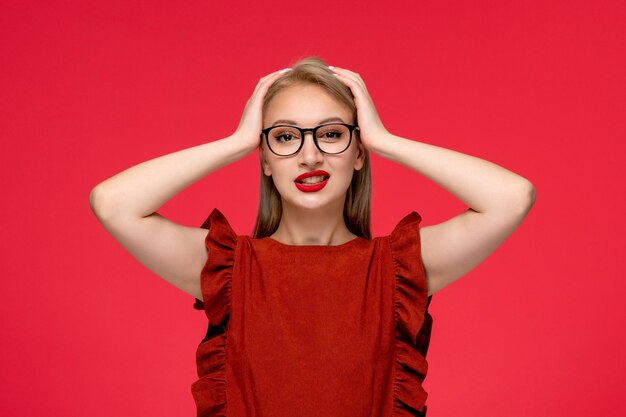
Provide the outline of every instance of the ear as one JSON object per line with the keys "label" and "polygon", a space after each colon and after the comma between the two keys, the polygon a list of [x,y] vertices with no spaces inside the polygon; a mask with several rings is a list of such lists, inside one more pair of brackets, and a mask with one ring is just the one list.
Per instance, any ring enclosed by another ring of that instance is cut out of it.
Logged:
{"label": "ear", "polygon": [[270,166],[265,157],[265,151],[263,146],[259,146],[259,156],[262,170],[266,176],[271,176],[271,170]]}
{"label": "ear", "polygon": [[357,145],[358,152],[357,156],[355,160],[354,167],[355,170],[359,170],[363,167],[365,159],[366,154],[365,153],[365,148],[363,144],[362,144],[360,140],[357,140],[358,147]]}

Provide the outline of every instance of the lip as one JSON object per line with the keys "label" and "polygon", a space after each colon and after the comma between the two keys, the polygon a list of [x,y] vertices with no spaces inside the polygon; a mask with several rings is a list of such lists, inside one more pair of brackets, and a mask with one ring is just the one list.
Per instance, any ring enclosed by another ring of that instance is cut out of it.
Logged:
{"label": "lip", "polygon": [[300,191],[307,192],[313,192],[321,190],[327,183],[329,178],[326,178],[325,180],[320,183],[311,185],[303,184],[296,182],[294,182],[296,186]]}
{"label": "lip", "polygon": [[327,171],[321,170],[314,170],[316,171],[307,172],[300,175],[295,179],[296,182],[300,181],[305,178],[307,178],[313,176],[324,176],[328,177],[331,175],[326,172]]}
{"label": "lip", "polygon": [[[309,172],[299,175],[294,182],[295,186],[301,191],[306,192],[313,192],[318,191],[325,187],[329,179],[330,175],[326,171],[322,170],[318,170]],[[311,177],[313,176],[323,176],[328,177],[320,183],[311,185],[307,184],[302,184],[298,182],[305,178]]]}

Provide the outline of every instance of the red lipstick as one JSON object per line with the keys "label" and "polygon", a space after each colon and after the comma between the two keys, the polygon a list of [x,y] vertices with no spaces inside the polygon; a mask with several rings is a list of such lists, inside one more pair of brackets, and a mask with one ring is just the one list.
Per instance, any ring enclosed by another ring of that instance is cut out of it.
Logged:
{"label": "red lipstick", "polygon": [[[294,180],[296,187],[300,190],[306,192],[312,192],[321,190],[327,183],[330,175],[326,171],[322,170],[317,170],[315,171],[307,172],[300,175]],[[298,182],[306,178],[313,176],[322,176],[326,177],[322,182],[314,184],[306,184]]]}

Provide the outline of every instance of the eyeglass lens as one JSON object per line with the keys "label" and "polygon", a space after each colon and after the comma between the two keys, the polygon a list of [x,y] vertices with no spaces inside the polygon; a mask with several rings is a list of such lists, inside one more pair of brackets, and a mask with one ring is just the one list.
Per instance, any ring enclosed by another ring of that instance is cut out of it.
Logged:
{"label": "eyeglass lens", "polygon": [[[349,128],[340,124],[328,124],[319,127],[315,133],[319,147],[323,151],[329,153],[340,153],[346,150],[350,142],[350,137],[351,133]],[[289,155],[295,153],[299,148],[303,139],[301,131],[294,127],[288,126],[274,126],[268,133],[268,140],[271,150],[277,154],[282,155]]]}

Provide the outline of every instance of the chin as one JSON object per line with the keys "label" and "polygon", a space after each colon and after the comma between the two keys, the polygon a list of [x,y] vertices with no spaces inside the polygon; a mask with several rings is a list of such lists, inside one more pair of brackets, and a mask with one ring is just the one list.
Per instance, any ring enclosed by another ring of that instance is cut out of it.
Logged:
{"label": "chin", "polygon": [[345,202],[345,195],[341,196],[333,196],[329,195],[321,196],[314,193],[301,193],[306,195],[295,196],[290,195],[286,202],[283,198],[283,204],[287,203],[291,206],[297,208],[309,210],[315,210],[337,205],[337,202],[340,202],[342,207]]}
{"label": "chin", "polygon": [[316,192],[305,192],[301,191],[292,183],[284,184],[280,187],[276,187],[281,197],[283,205],[287,204],[294,207],[313,210],[325,207],[330,205],[336,200],[341,200],[342,207],[345,202],[347,189],[350,184],[345,184],[346,189],[341,194],[337,194],[337,190],[334,188],[338,185],[330,182],[321,190]]}

